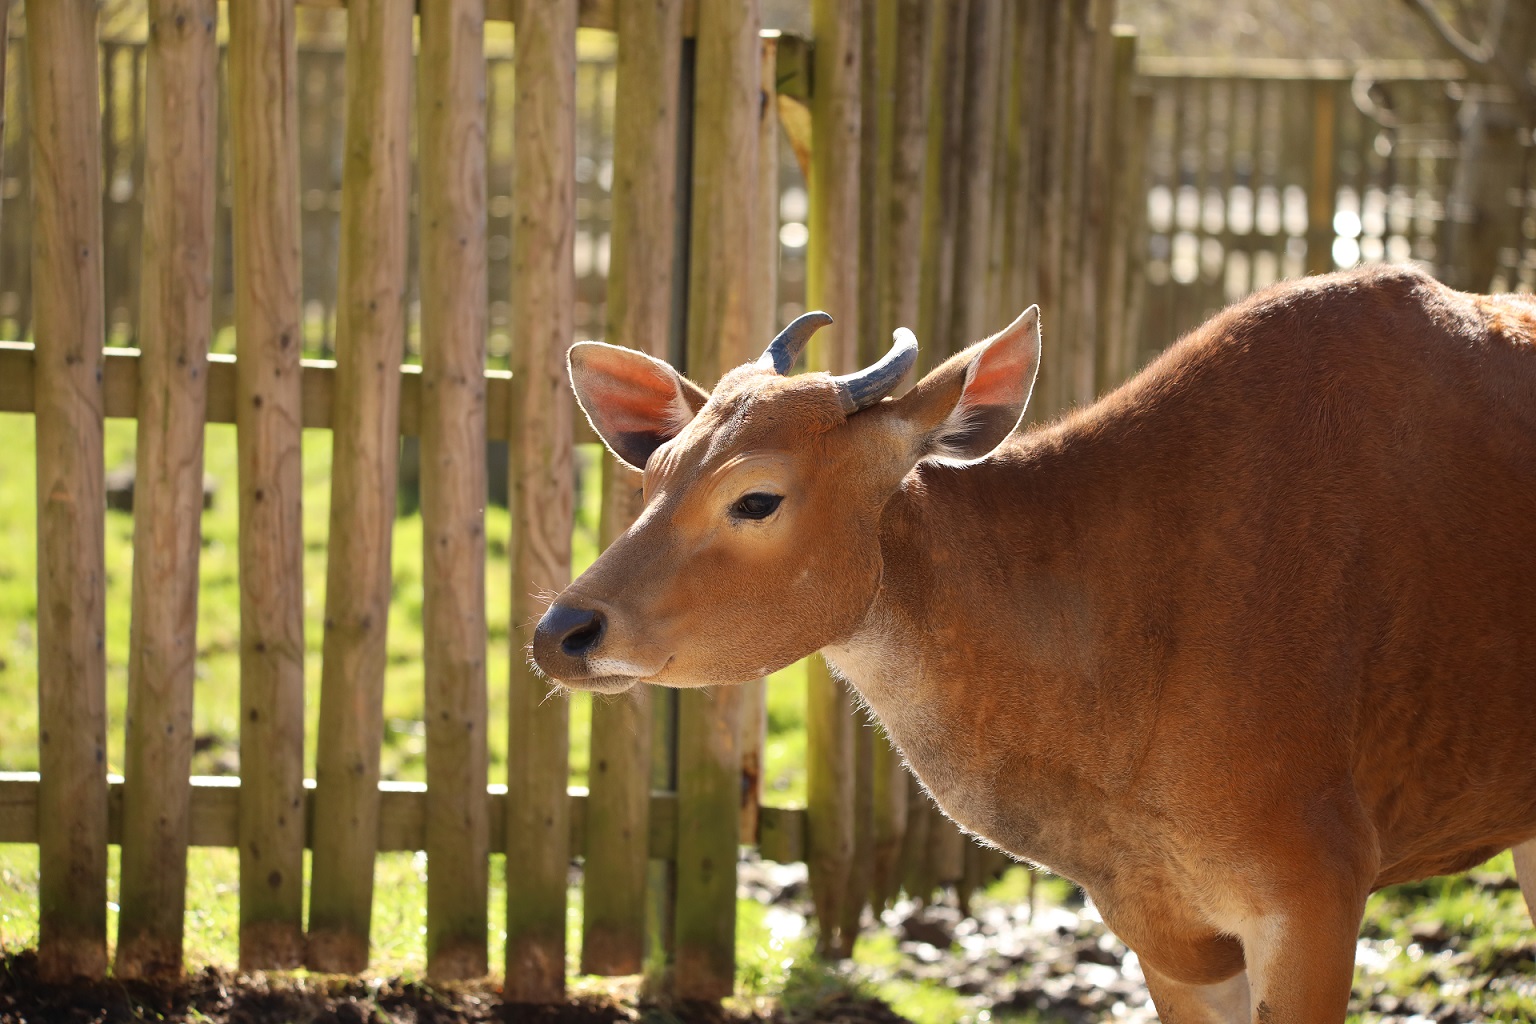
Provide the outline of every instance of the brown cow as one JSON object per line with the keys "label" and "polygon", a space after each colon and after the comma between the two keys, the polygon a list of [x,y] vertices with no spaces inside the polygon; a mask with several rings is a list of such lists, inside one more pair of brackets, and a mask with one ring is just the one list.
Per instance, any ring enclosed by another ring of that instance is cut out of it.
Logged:
{"label": "brown cow", "polygon": [[1035,311],[947,361],[901,398],[883,399],[911,363],[907,332],[880,366],[848,378],[782,375],[814,321],[790,326],[760,362],[731,371],[710,396],[650,357],[610,346],[582,344],[571,350],[572,383],[594,426],[621,459],[644,469],[645,513],[546,613],[532,648],[539,667],[570,687],[614,692],[639,681],[680,687],[756,678],[819,650],[862,694],[942,808],[969,831],[1079,883],[1140,960],[1164,1020],[1343,1021],[1364,900],[1378,887],[1464,869],[1514,845],[1523,884],[1536,876],[1536,467],[1536,298],[1458,294],[1417,271],[1391,267],[1283,283],[1223,312],[1110,396],[1045,428],[1015,434],[1039,361]]}

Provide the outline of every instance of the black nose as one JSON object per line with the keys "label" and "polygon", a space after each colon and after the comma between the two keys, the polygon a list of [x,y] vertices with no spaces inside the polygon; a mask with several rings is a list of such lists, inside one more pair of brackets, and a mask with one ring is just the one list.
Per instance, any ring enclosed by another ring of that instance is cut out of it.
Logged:
{"label": "black nose", "polygon": [[537,633],[542,638],[557,644],[561,652],[570,657],[585,657],[601,643],[606,627],[606,620],[601,612],[555,604],[548,609],[538,624]]}

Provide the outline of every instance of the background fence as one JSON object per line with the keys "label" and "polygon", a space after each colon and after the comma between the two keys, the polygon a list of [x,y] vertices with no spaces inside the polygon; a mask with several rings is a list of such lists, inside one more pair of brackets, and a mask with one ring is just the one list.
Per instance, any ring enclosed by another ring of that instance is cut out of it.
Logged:
{"label": "background fence", "polygon": [[[1376,253],[1445,261],[1434,212],[1455,176],[1441,138],[1456,70],[1437,67],[1372,79],[1135,65],[1135,36],[1113,30],[1111,0],[816,1],[809,37],[764,32],[755,0],[624,2],[433,0],[418,21],[395,0],[351,0],[338,18],[345,48],[298,49],[292,0],[242,0],[223,15],[215,0],[154,0],[147,44],[98,41],[92,0],[55,0],[11,19],[0,239],[0,373],[0,411],[33,413],[37,423],[40,773],[0,775],[0,840],[41,846],[40,969],[54,979],[106,970],[106,844],[122,844],[119,975],[175,974],[181,967],[187,845],[239,847],[242,966],[360,971],[368,962],[373,855],[384,849],[428,851],[427,972],[440,980],[486,974],[489,854],[508,858],[506,996],[529,1002],[563,997],[567,869],[583,861],[585,971],[648,974],[659,991],[705,999],[731,992],[737,843],[777,860],[807,860],[824,952],[847,954],[868,904],[955,884],[963,896],[1001,866],[940,816],[817,658],[809,668],[807,808],[761,807],[763,683],[594,703],[590,791],[568,789],[568,714],[517,655],[540,609],[533,595],[558,591],[571,574],[574,413],[562,373],[565,347],[590,335],[667,356],[704,384],[756,354],[787,317],[810,305],[838,317],[809,350],[808,366],[845,373],[874,357],[897,324],[916,326],[925,367],[1040,301],[1048,350],[1032,412],[1037,421],[1091,400],[1211,308],[1268,279]],[[236,423],[240,453],[241,777],[189,779],[203,423]],[[426,785],[380,783],[381,691],[400,438],[419,438],[425,592]],[[112,415],[139,420],[125,779],[104,776],[102,430]],[[299,432],[331,430],[334,453],[316,779],[305,780]],[[511,679],[486,678],[485,447],[506,443],[512,530]],[[601,536],[611,540],[636,512],[631,487],[605,463]],[[1529,280],[1529,220],[1499,261],[1507,281]],[[487,788],[486,733],[507,728],[508,775]],[[516,49],[486,47],[486,16],[516,19]],[[487,687],[510,688],[508,722],[488,721]],[[314,851],[306,928],[301,866]]]}
{"label": "background fence", "polygon": [[[1417,261],[1456,287],[1482,291],[1536,288],[1536,200],[1529,131],[1501,94],[1467,81],[1459,62],[1241,61],[1156,58],[1141,61],[1142,80],[1150,96],[1147,198],[1147,293],[1143,331],[1150,353],[1200,323],[1217,309],[1279,279],[1377,261]],[[1493,138],[1481,142],[1466,137],[1467,103],[1495,107]]]}

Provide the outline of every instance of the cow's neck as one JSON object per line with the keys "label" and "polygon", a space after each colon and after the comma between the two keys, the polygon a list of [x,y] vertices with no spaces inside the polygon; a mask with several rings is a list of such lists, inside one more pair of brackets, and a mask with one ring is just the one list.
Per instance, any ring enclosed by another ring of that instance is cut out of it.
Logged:
{"label": "cow's neck", "polygon": [[1082,586],[1077,546],[1088,542],[1081,524],[1061,530],[1062,489],[1072,485],[1020,451],[1009,458],[958,470],[926,467],[893,499],[883,522],[884,579],[866,620],[853,637],[824,651],[830,662],[857,688],[940,805],[961,824],[1012,851],[1084,880],[1095,872],[1075,850],[1102,783],[1104,724],[1083,717],[1102,681],[1092,677],[1093,602]]}

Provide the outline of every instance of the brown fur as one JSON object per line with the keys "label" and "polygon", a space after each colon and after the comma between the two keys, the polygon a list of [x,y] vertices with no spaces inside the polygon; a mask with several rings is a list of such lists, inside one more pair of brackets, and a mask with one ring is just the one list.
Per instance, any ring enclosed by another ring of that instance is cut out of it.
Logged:
{"label": "brown fur", "polygon": [[[671,660],[647,682],[686,684],[748,678],[819,649],[857,686],[944,809],[969,830],[1081,883],[1113,929],[1141,956],[1161,1012],[1176,1020],[1231,1019],[1247,968],[1247,1007],[1271,1022],[1343,1020],[1363,900],[1379,886],[1464,868],[1536,835],[1536,299],[1458,294],[1417,272],[1394,267],[1283,283],[1221,313],[1107,398],[1057,424],[1014,437],[975,465],[916,460],[912,432],[932,429],[934,403],[954,402],[954,359],[908,395],[843,420],[821,380],[739,371],[647,468],[648,516],[562,598],[614,610],[610,643],[667,652]],[[776,521],[737,528],[709,518],[736,480],[720,466],[748,451],[771,453],[786,504]]]}

